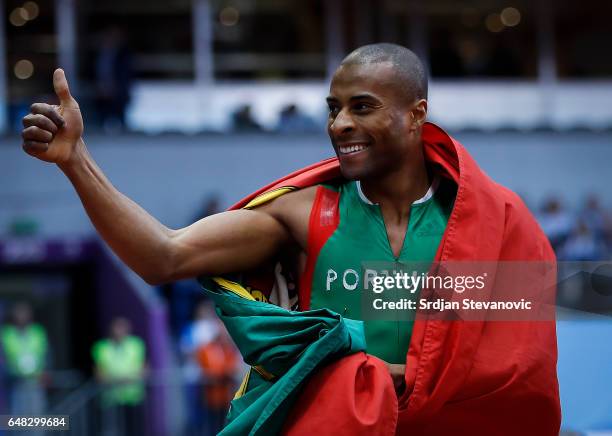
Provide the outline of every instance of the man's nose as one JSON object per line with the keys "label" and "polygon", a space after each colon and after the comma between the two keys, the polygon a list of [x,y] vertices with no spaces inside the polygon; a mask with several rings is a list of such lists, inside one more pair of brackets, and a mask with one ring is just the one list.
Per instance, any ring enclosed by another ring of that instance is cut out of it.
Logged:
{"label": "man's nose", "polygon": [[341,110],[330,125],[329,129],[331,133],[335,136],[352,131],[354,128],[354,123],[353,119],[349,113],[345,110]]}

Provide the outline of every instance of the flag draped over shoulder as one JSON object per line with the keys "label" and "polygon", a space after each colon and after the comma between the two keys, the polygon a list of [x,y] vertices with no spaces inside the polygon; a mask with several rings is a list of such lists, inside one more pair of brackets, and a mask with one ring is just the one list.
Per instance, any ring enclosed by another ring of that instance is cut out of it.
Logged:
{"label": "flag draped over shoulder", "polygon": [[[442,321],[421,316],[415,322],[406,361],[406,391],[397,399],[388,370],[381,361],[345,344],[339,351],[322,358],[305,374],[300,373],[297,384],[291,384],[291,399],[279,414],[264,418],[267,434],[273,434],[280,429],[278,419],[282,417],[282,433],[292,435],[391,434],[436,435],[557,435],[560,427],[560,409],[556,365],[557,355],[555,321]],[[477,165],[462,145],[434,124],[426,123],[423,129],[424,152],[428,165],[439,175],[453,180],[458,187],[454,206],[436,256],[436,261],[541,261],[555,263],[555,256],[544,234],[518,196],[491,180]],[[342,177],[337,159],[332,158],[296,172],[263,188],[236,204],[233,208],[255,207],[287,192]],[[266,348],[266,334],[274,335],[273,330],[257,328],[258,314],[252,312],[247,316],[224,315],[224,309],[241,300],[213,291],[223,319],[246,359],[253,349],[263,346],[269,358],[278,351],[284,357],[283,348]],[[284,326],[299,337],[305,350],[309,339],[317,347],[316,337],[300,333],[312,320],[310,312],[301,312],[308,322]],[[271,402],[280,393],[271,393],[273,384],[286,383],[285,376],[294,377],[293,367],[281,369],[265,390]],[[257,303],[263,314],[281,309],[265,303]],[[248,332],[243,327],[250,316],[254,317],[253,328],[261,333]],[[340,324],[348,322],[327,310],[325,316]],[[256,430],[244,425],[242,434],[260,434]],[[241,418],[230,414],[230,427]],[[252,383],[252,396],[256,398],[257,383]],[[261,363],[260,359],[252,359],[249,364]],[[250,412],[247,406],[242,413],[247,417]]]}

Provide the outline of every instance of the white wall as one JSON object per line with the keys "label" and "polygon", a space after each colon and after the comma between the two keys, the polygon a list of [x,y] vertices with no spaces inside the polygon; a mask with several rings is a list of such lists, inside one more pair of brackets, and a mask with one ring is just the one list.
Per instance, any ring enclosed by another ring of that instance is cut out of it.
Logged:
{"label": "white wall", "polygon": [[[514,81],[475,81],[449,82],[435,81],[430,83],[429,107],[431,119],[444,126],[456,129],[470,127],[488,130],[500,127],[512,127],[527,129],[544,124],[563,130],[579,126],[596,128],[610,127],[612,122],[612,81],[562,82],[542,86],[536,82]],[[305,83],[217,83],[211,88],[197,87],[191,82],[141,82],[134,85],[132,102],[129,112],[129,122],[134,129],[146,132],[174,131],[197,132],[205,129],[224,130],[229,126],[231,113],[242,104],[251,104],[255,118],[263,125],[271,129],[277,124],[279,110],[287,104],[294,103],[318,120],[323,128],[327,108],[325,101],[329,89],[328,84],[319,82]]]}

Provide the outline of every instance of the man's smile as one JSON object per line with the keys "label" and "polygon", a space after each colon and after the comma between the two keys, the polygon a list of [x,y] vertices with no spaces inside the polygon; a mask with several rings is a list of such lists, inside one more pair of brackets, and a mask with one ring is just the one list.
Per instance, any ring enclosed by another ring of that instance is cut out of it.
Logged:
{"label": "man's smile", "polygon": [[357,153],[366,149],[369,147],[369,144],[365,142],[353,142],[351,143],[345,143],[341,145],[339,143],[338,148],[339,154],[343,155],[348,154]]}

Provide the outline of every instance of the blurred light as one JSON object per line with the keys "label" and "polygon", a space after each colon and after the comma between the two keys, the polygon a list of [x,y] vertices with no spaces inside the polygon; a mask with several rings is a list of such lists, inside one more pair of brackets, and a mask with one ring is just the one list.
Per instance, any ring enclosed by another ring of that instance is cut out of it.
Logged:
{"label": "blurred light", "polygon": [[14,67],[14,73],[17,78],[22,80],[30,78],[32,76],[34,69],[32,62],[28,60],[22,59],[17,62]]}
{"label": "blurred light", "polygon": [[239,20],[240,16],[239,12],[236,8],[232,7],[224,7],[220,12],[219,18],[222,25],[227,26],[233,26],[237,24]]}
{"label": "blurred light", "polygon": [[19,27],[24,25],[27,21],[27,11],[23,8],[15,8],[11,13],[9,17],[9,20],[12,25]]}
{"label": "blurred light", "polygon": [[496,13],[492,13],[487,16],[485,20],[485,24],[487,29],[491,32],[496,33],[501,32],[504,28],[504,24],[502,23],[500,15]]}
{"label": "blurred light", "polygon": [[504,25],[509,27],[513,27],[519,24],[521,19],[521,15],[519,11],[515,8],[511,7],[506,7],[501,13],[501,21]]}
{"label": "blurred light", "polygon": [[33,1],[26,1],[21,9],[25,10],[27,16],[23,18],[27,20],[33,20],[38,17],[39,13],[39,7],[37,3]]}
{"label": "blurred light", "polygon": [[468,39],[460,42],[459,45],[459,49],[461,56],[465,59],[467,63],[471,63],[477,60],[481,54],[482,50],[476,41]]}

